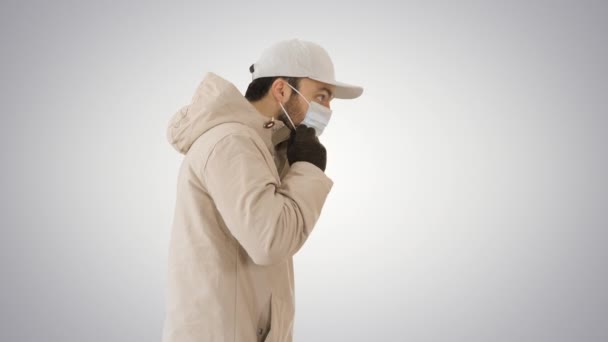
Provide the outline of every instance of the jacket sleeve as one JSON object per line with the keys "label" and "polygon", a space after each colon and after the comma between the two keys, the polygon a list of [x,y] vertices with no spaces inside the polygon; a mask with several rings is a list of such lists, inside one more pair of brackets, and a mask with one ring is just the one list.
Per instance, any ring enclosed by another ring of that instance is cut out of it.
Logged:
{"label": "jacket sleeve", "polygon": [[297,162],[292,165],[280,184],[271,167],[275,167],[267,151],[262,150],[251,136],[232,134],[221,139],[215,146],[205,164],[202,173],[204,183],[219,212],[227,227],[256,264],[269,265],[281,262],[294,255],[301,247],[307,239],[319,217],[324,203],[333,183],[319,168],[307,162]]}

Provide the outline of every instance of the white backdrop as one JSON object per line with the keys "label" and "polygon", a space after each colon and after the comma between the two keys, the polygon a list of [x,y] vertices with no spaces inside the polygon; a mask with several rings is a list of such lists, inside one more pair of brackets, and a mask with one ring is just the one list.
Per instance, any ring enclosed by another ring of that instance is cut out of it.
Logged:
{"label": "white backdrop", "polygon": [[173,113],[188,102],[205,72],[214,71],[244,91],[250,79],[248,69],[265,47],[279,40],[297,37],[322,44],[333,58],[338,79],[364,86],[364,96],[352,101],[334,100],[332,121],[321,139],[328,149],[327,174],[336,181],[315,231],[295,258],[297,303],[295,341],[608,341],[608,242],[607,63],[608,4],[601,1],[567,1],[321,2],[167,2],[3,1],[0,7],[1,74],[0,197],[0,341],[160,341],[164,309],[167,249],[180,156],[165,140],[165,127]]}

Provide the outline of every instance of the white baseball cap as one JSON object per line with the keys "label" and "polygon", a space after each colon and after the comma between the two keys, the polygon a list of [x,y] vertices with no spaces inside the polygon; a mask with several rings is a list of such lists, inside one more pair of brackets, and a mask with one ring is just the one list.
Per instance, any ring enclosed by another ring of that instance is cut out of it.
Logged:
{"label": "white baseball cap", "polygon": [[363,93],[363,88],[359,86],[339,82],[335,80],[334,66],[326,50],[317,44],[299,39],[292,39],[278,42],[265,50],[257,62],[252,65],[252,80],[263,77],[274,77],[278,76],[291,77],[307,77],[314,80],[335,86],[334,98],[353,99],[358,97]]}

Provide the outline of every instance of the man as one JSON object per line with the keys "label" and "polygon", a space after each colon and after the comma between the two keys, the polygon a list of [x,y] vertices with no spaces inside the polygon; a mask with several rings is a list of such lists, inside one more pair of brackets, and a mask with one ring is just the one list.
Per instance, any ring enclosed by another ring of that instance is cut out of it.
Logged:
{"label": "man", "polygon": [[163,335],[163,342],[260,341],[277,342],[292,341],[295,308],[293,263],[292,257],[305,243],[320,215],[322,207],[333,183],[325,174],[326,152],[318,138],[331,116],[330,101],[334,98],[356,98],[363,92],[362,88],[335,81],[332,61],[325,50],[316,44],[295,39],[280,42],[266,50],[258,61],[251,66],[252,80],[244,97],[232,84],[212,73],[207,74],[198,87],[190,103],[175,114],[168,127],[168,140],[185,157],[179,172],[176,204],[169,248],[167,309]]}

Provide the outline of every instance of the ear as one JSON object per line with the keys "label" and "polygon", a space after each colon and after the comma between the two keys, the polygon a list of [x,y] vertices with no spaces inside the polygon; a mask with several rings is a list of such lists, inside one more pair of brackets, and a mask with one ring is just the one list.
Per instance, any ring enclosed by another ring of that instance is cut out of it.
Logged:
{"label": "ear", "polygon": [[272,83],[270,90],[270,94],[275,100],[280,102],[282,103],[287,102],[284,100],[289,98],[291,94],[291,89],[287,84],[287,83],[284,79],[278,78]]}

